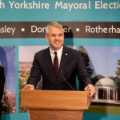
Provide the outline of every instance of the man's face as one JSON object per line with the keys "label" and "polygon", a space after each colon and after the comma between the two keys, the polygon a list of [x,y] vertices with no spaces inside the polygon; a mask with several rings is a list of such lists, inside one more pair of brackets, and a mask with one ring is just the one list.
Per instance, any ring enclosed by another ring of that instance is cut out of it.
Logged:
{"label": "man's face", "polygon": [[46,34],[46,39],[48,40],[49,44],[52,49],[57,50],[61,48],[63,46],[64,42],[64,34],[63,30],[62,30],[59,28],[52,26],[50,27],[49,28],[49,29],[47,33]]}

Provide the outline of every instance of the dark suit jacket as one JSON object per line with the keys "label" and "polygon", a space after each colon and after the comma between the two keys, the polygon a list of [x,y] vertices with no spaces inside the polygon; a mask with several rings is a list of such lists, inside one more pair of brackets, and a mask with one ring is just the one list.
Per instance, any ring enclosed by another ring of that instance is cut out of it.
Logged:
{"label": "dark suit jacket", "polygon": [[3,67],[0,66],[0,112],[1,110],[1,102],[3,94],[4,88],[5,78],[4,71]]}
{"label": "dark suit jacket", "polygon": [[60,65],[58,75],[56,78],[52,65],[52,62],[50,54],[49,48],[46,49],[38,52],[37,54],[36,52],[33,63],[31,70],[30,76],[28,80],[28,84],[34,84],[32,85],[36,86],[38,82],[38,80],[39,82],[42,76],[43,82],[43,89],[52,90],[72,90],[76,89],[76,76],[80,80],[82,85],[82,90],[89,82],[90,84],[90,80],[89,80],[81,57],[80,52],[77,51],[70,48],[64,46]]}

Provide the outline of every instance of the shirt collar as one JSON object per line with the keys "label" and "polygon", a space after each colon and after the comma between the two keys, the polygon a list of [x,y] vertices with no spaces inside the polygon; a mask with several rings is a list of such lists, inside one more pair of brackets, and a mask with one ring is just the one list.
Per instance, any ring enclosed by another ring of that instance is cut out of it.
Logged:
{"label": "shirt collar", "polygon": [[[60,49],[56,50],[57,54],[62,53],[63,47],[63,45]],[[54,54],[55,50],[54,50],[50,47],[49,46],[50,53]]]}

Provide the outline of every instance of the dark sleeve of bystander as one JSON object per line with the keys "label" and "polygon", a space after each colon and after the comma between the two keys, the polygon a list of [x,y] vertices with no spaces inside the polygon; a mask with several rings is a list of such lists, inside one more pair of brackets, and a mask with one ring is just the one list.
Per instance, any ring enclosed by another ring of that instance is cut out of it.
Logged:
{"label": "dark sleeve of bystander", "polygon": [[1,65],[0,68],[0,114],[1,112],[1,107],[2,109],[1,103],[4,90],[4,88],[5,78],[4,69]]}

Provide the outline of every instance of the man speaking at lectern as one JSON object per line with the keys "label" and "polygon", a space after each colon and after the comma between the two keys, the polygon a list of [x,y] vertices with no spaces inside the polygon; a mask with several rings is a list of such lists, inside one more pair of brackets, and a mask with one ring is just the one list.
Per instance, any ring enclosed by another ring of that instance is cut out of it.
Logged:
{"label": "man speaking at lectern", "polygon": [[32,90],[35,88],[36,88],[38,82],[42,79],[43,81],[43,90],[75,90],[76,88],[76,77],[78,77],[82,86],[82,90],[88,90],[91,97],[95,92],[95,88],[91,83],[90,79],[87,77],[87,73],[84,67],[84,63],[82,60],[81,53],[71,48],[64,46],[64,30],[62,25],[56,22],[52,22],[47,25],[47,27],[45,37],[48,41],[49,45],[49,47],[43,50],[36,53],[34,57],[33,63],[28,81],[27,80],[27,85],[23,88]]}

